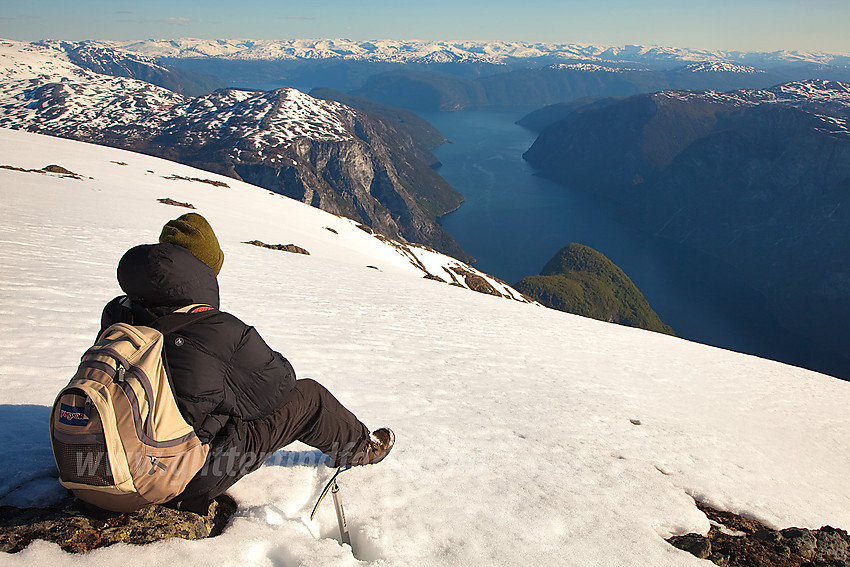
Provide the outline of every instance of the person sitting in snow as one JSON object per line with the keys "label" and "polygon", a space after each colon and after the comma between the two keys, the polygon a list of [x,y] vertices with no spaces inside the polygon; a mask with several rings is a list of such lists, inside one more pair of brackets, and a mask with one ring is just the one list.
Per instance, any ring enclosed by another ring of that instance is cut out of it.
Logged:
{"label": "person sitting in snow", "polygon": [[[290,363],[279,353],[271,349],[254,329],[227,312],[218,312],[175,333],[165,341],[165,352],[174,394],[181,413],[203,442],[211,445],[207,462],[170,506],[206,514],[210,501],[223,493],[239,479],[257,469],[273,452],[297,440],[318,449],[330,457],[334,466],[375,464],[391,451],[395,434],[387,427],[371,432],[323,386],[311,379],[297,379]],[[219,308],[218,276],[225,258],[212,227],[201,214],[189,213],[165,224],[157,244],[135,246],[123,255],[117,269],[118,282],[125,295],[114,298],[102,311],[101,332],[116,322],[142,325],[184,306],[199,303]]]}

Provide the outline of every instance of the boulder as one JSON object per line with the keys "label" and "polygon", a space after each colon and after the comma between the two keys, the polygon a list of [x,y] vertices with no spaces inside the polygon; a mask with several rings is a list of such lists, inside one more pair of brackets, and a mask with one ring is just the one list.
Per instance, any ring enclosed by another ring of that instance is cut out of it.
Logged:
{"label": "boulder", "polygon": [[8,506],[0,506],[0,552],[15,553],[24,549],[33,541],[39,539],[55,543],[67,552],[80,553],[117,543],[144,544],[176,537],[195,540],[215,536],[221,533],[236,509],[236,503],[226,494],[212,502],[205,516],[160,506],[151,506],[133,513],[120,513],[106,511],[70,497],[49,508],[19,508]]}

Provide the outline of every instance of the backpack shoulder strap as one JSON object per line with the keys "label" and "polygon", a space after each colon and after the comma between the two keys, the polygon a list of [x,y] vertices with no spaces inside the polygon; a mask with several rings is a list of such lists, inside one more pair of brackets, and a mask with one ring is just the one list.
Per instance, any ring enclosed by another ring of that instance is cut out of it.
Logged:
{"label": "backpack shoulder strap", "polygon": [[220,312],[218,309],[204,304],[195,304],[177,310],[168,314],[159,317],[146,325],[155,329],[164,335],[174,332],[194,323],[212,316]]}

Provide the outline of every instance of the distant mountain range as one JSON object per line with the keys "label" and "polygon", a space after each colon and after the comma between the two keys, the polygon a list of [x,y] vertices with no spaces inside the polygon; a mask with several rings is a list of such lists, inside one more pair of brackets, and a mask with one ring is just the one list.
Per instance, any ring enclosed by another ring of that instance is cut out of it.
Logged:
{"label": "distant mountain range", "polygon": [[261,41],[180,39],[167,41],[83,42],[85,47],[118,49],[203,76],[216,76],[230,86],[269,90],[281,87],[294,87],[307,92],[318,87],[330,88],[397,107],[429,111],[510,106],[535,107],[586,97],[626,96],[669,89],[720,90],[763,88],[789,81],[815,79],[850,81],[850,54],[783,52],[760,53],[635,46],[616,47],[578,44],[503,42],[354,41],[341,39]]}
{"label": "distant mountain range", "polygon": [[657,46],[612,46],[572,43],[551,43],[459,41],[411,41],[389,40],[355,41],[344,39],[236,40],[214,40],[185,38],[173,40],[156,40],[109,42],[89,42],[96,45],[118,48],[158,59],[214,58],[252,60],[335,59],[351,61],[374,61],[400,63],[476,63],[505,64],[517,61],[544,60],[597,62],[638,62],[656,68],[670,68],[682,62],[725,62],[760,67],[766,67],[807,64],[850,66],[850,53],[801,52],[797,51],[753,52],[693,49]]}
{"label": "distant mountain range", "polygon": [[532,121],[540,128],[548,115],[551,120],[524,157],[545,175],[576,188],[589,190],[619,203],[623,218],[647,231],[710,254],[733,266],[766,300],[769,308],[783,324],[845,358],[850,334],[850,210],[850,83],[804,80],[767,89],[720,92],[666,91],[585,105],[538,112]]}
{"label": "distant mountain range", "polygon": [[112,146],[163,157],[247,181],[336,214],[346,215],[383,234],[431,246],[463,259],[470,259],[436,221],[436,216],[456,208],[464,199],[428,166],[435,160],[410,128],[388,115],[373,116],[334,101],[316,99],[294,89],[279,89],[267,92],[226,89],[193,98],[146,81],[153,76],[162,83],[175,82],[179,75],[154,61],[88,45],[63,42],[0,42],[0,127],[21,129]]}

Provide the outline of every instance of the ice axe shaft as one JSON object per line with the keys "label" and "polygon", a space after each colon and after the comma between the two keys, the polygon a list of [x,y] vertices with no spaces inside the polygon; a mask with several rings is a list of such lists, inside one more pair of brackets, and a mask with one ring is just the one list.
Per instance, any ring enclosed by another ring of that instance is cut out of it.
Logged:
{"label": "ice axe shaft", "polygon": [[350,466],[340,467],[327,483],[320,495],[314,507],[310,516],[310,520],[313,520],[320,504],[328,493],[332,493],[335,508],[340,531],[341,539],[342,543],[351,545],[351,540],[346,521],[339,487],[336,481],[338,475],[342,472],[348,470]]}
{"label": "ice axe shaft", "polygon": [[339,474],[348,470],[350,466],[340,467],[327,483],[321,493],[314,507],[310,516],[311,522],[314,518],[319,506],[333,486],[336,486],[336,479]]}
{"label": "ice axe shaft", "polygon": [[351,547],[351,542],[350,533],[349,533],[343,507],[342,500],[338,486],[335,479],[331,490],[339,526],[342,543],[347,544]]}

